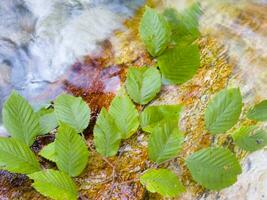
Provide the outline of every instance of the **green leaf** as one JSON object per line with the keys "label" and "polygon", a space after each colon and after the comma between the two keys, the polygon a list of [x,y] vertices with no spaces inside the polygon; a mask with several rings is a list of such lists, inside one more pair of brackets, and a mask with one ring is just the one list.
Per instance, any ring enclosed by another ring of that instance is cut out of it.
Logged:
{"label": "green leaf", "polygon": [[46,114],[42,116],[41,116],[39,120],[41,129],[41,133],[44,134],[48,133],[56,128],[58,125],[55,113],[53,111],[52,113]]}
{"label": "green leaf", "polygon": [[56,135],[55,144],[56,163],[59,170],[66,172],[68,174],[73,177],[80,175],[86,166],[88,162],[88,158],[89,154],[87,147],[84,140],[83,139],[79,134],[77,134],[76,130],[66,124],[62,123],[59,128],[58,130],[58,134]]}
{"label": "green leaf", "polygon": [[201,185],[208,189],[213,190],[219,190],[227,187],[235,183],[237,179],[237,175],[241,173],[241,167],[236,157],[230,150],[219,147],[215,147],[213,148],[208,148],[200,150],[196,152],[189,156],[186,160],[186,164],[194,180]]}
{"label": "green leaf", "polygon": [[193,77],[196,73],[200,65],[200,56],[199,49],[197,45],[189,45],[187,46],[175,46],[177,47],[167,49],[162,55],[158,57],[158,63],[160,70],[162,74],[163,83],[166,84],[181,84],[187,81]]}
{"label": "green leaf", "polygon": [[24,143],[12,138],[0,138],[0,168],[15,173],[28,174],[41,170],[38,161],[35,156],[34,154],[28,146]]}
{"label": "green leaf", "polygon": [[88,126],[90,119],[90,109],[87,104],[83,101],[81,97],[75,97],[67,94],[63,94],[59,96],[58,96],[56,100],[55,101],[55,111],[57,119],[59,122],[63,122],[67,124],[76,129],[79,133],[83,131]]}
{"label": "green leaf", "polygon": [[10,96],[4,104],[2,112],[3,118],[3,122],[5,127],[12,137],[17,139],[23,142],[29,146],[33,144],[35,137],[40,133],[40,129],[38,115],[35,114],[33,110],[29,103],[21,96],[15,91],[13,91]]}
{"label": "green leaf", "polygon": [[232,136],[235,143],[241,148],[247,151],[252,152],[261,149],[267,145],[267,134],[265,130],[261,129],[259,129],[255,126],[244,126],[234,132]]}
{"label": "green leaf", "polygon": [[115,123],[114,119],[112,117],[107,111],[105,108],[102,108],[100,113],[97,119],[96,124],[94,128],[94,143],[96,147],[97,152],[101,154],[102,156],[107,157],[116,155],[117,151],[118,151],[121,139],[121,134],[118,128]]}
{"label": "green leaf", "polygon": [[32,185],[36,190],[45,196],[55,200],[76,200],[78,197],[77,187],[69,176],[63,172],[50,169],[48,170],[38,172],[28,175],[30,179],[34,180],[34,182]]}
{"label": "green leaf", "polygon": [[171,31],[167,21],[166,20],[163,16],[159,14],[154,10],[148,7],[146,7],[146,9],[140,23],[139,31],[141,38],[149,52],[153,57],[160,55],[167,47],[170,41],[170,39]]}
{"label": "green leaf", "polygon": [[159,93],[161,88],[161,77],[159,72],[156,68],[152,67],[146,67],[138,68],[131,67],[128,71],[126,82],[126,88],[129,95],[132,100],[137,103],[140,104],[144,105],[148,103],[154,98],[156,97],[157,93]]}
{"label": "green leaf", "polygon": [[152,132],[153,128],[160,124],[160,122],[164,121],[173,120],[171,121],[176,120],[178,125],[179,116],[182,109],[182,106],[180,105],[160,105],[156,106],[150,106],[148,107],[141,113],[140,118],[142,130],[146,131],[147,132]]}
{"label": "green leaf", "polygon": [[41,130],[41,134],[46,134],[55,129],[58,125],[57,118],[56,120],[56,115],[54,111],[54,109],[50,108],[43,107],[36,112],[36,113],[39,117],[39,122]]}
{"label": "green leaf", "polygon": [[160,123],[158,127],[153,129],[152,133],[149,138],[148,147],[148,154],[150,159],[158,164],[162,164],[161,163],[171,159],[177,157],[178,153],[180,152],[183,141],[183,134],[179,131],[177,122],[176,120],[172,121],[171,120],[169,121],[165,121]]}
{"label": "green leaf", "polygon": [[53,142],[49,144],[42,149],[39,153],[39,155],[48,160],[53,161],[51,162],[56,162],[55,144],[55,142]]}
{"label": "green leaf", "polygon": [[207,130],[209,130],[212,134],[216,134],[223,133],[230,129],[231,128],[238,122],[239,118],[242,108],[242,97],[239,89],[237,88],[233,88],[231,89],[225,89],[216,94],[214,98],[208,103],[208,106],[205,112],[205,122]]}
{"label": "green leaf", "polygon": [[267,121],[267,100],[265,100],[260,103],[256,105],[248,112],[247,117],[250,119],[258,121]]}
{"label": "green leaf", "polygon": [[125,94],[120,96],[116,96],[112,101],[109,110],[110,115],[112,116],[114,120],[116,125],[119,129],[122,135],[122,139],[126,139],[130,137],[132,134],[136,132],[139,126],[139,116],[138,112],[130,98]]}
{"label": "green leaf", "polygon": [[163,196],[170,197],[175,197],[185,191],[184,187],[175,174],[169,170],[165,169],[148,169],[140,178],[140,180],[141,184],[145,186],[147,190],[153,193],[157,192]]}
{"label": "green leaf", "polygon": [[198,38],[200,34],[199,30],[199,19],[201,12],[199,3],[194,3],[188,8],[179,13],[174,9],[173,8],[169,8],[165,10],[163,14],[166,18],[170,25],[172,32],[172,42],[173,42],[180,45],[183,44],[190,44]]}

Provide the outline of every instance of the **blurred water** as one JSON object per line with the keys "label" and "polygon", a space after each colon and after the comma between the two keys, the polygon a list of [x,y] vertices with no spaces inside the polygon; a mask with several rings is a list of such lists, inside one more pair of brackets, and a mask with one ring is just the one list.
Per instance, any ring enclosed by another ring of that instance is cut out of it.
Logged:
{"label": "blurred water", "polygon": [[[209,36],[215,38],[218,43],[222,45],[225,50],[225,54],[217,56],[224,56],[233,67],[233,73],[229,79],[227,87],[240,87],[243,97],[243,101],[246,108],[247,108],[262,100],[267,98],[267,0],[225,0],[221,1],[213,0],[205,0],[200,2],[203,13],[200,20],[200,29],[202,37]],[[202,200],[245,200],[267,200],[267,167],[266,163],[267,157],[267,151],[264,149],[248,155],[242,162],[242,173],[234,185],[219,192],[206,192],[199,198]],[[173,6],[180,10],[188,1],[180,1],[164,0],[164,6]],[[185,200],[197,199],[190,192],[179,198]],[[266,127],[266,122],[261,126]]]}
{"label": "blurred water", "polygon": [[[110,37],[115,30],[123,29],[123,21],[134,14],[136,9],[144,4],[144,0],[55,0],[51,1],[43,0],[2,0],[0,4],[0,107],[0,111],[4,101],[7,97],[12,89],[18,90],[22,95],[26,97],[35,105],[38,97],[38,103],[45,103],[49,100],[54,98],[60,91],[52,91],[46,88],[56,83],[59,77],[63,75],[70,66],[76,62],[82,62],[85,55],[95,54],[101,50],[101,42]],[[0,116],[0,125],[1,123],[1,114]]]}
{"label": "blurred water", "polygon": [[[2,0],[0,6],[0,108],[12,89],[16,89],[34,104],[47,101],[52,99],[64,89],[57,86],[55,91],[52,87],[67,76],[70,83],[79,86],[91,88],[97,86],[92,84],[92,80],[107,80],[107,85],[102,89],[114,92],[111,86],[119,84],[118,69],[115,65],[100,72],[94,67],[95,63],[89,60],[86,66],[82,64],[86,55],[96,54],[101,51],[103,41],[111,36],[116,29],[124,30],[123,21],[134,14],[135,9],[144,4],[144,0],[55,0],[51,1],[43,0]],[[251,105],[267,97],[267,0],[201,0],[200,3],[203,13],[200,20],[200,30],[202,36],[213,36],[226,50],[225,56],[234,67],[234,71],[229,80],[229,86],[240,87],[244,97],[244,103]],[[263,150],[250,155],[244,162],[243,167],[244,172],[235,185],[219,193],[211,193],[201,199],[267,199],[267,152]],[[166,0],[158,1],[161,7],[174,7],[181,10],[194,0]],[[0,135],[5,133],[0,125]],[[111,78],[106,74],[113,74]]]}

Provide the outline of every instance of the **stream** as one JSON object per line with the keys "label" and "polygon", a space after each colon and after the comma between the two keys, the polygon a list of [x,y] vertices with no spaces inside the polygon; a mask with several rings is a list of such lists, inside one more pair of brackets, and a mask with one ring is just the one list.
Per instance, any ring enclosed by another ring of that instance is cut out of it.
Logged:
{"label": "stream", "polygon": [[[139,10],[145,4],[145,0],[40,0],[2,0],[0,6],[0,110],[12,90],[16,90],[22,95],[27,98],[36,110],[52,101],[56,96],[63,92],[68,92],[78,96],[82,96],[92,107],[93,112],[98,113],[102,106],[107,106],[125,78],[125,69],[131,65],[140,65],[150,62],[144,55],[144,48],[137,40],[138,34],[131,30],[131,26],[138,26],[133,22]],[[244,97],[243,102],[247,108],[262,100],[267,98],[267,0],[202,0],[200,4],[202,12],[200,20],[200,30],[202,38],[213,38],[216,44],[222,49],[214,60],[214,64],[220,57],[232,67],[232,73],[227,77],[226,86],[231,87],[239,87]],[[196,196],[190,191],[184,194],[180,199],[187,200],[199,199],[206,200],[213,200],[217,199],[224,200],[267,200],[267,151],[263,149],[243,158],[243,171],[236,184],[219,192],[209,192]],[[193,0],[150,0],[160,10],[169,7],[173,7],[181,11],[190,4]],[[0,136],[9,136],[2,124],[2,118],[0,113]],[[175,93],[172,87],[166,87],[166,94]],[[204,79],[211,79],[206,73]],[[210,50],[206,54],[213,54]],[[132,41],[132,46],[128,44]],[[262,127],[267,127],[264,123]]]}

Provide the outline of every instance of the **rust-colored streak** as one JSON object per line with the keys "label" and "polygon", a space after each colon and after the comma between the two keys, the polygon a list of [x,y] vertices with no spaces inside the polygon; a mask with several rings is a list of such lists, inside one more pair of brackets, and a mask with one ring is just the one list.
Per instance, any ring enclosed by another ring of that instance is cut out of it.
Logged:
{"label": "rust-colored streak", "polygon": [[117,65],[113,63],[113,52],[111,43],[108,41],[103,42],[103,51],[98,55],[85,57],[84,61],[75,63],[68,72],[68,76],[63,80],[63,89],[68,92],[76,96],[80,96],[87,102],[91,109],[92,113],[91,118],[91,122],[86,132],[92,132],[92,130],[96,120],[96,118],[102,107],[108,108],[112,99],[115,95],[116,91],[120,88],[121,80],[125,80],[125,67],[121,64],[122,65]]}

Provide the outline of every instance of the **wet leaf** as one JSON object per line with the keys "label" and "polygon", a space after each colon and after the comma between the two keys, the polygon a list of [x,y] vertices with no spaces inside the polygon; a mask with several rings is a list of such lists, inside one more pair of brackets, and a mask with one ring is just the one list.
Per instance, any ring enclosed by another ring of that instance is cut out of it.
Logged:
{"label": "wet leaf", "polygon": [[200,65],[200,58],[199,49],[197,45],[188,45],[186,46],[175,46],[177,47],[167,49],[162,55],[158,57],[158,63],[160,70],[162,74],[163,83],[166,84],[181,84],[187,81],[193,77],[196,73]]}
{"label": "wet leaf", "polygon": [[258,121],[267,121],[267,100],[265,100],[261,102],[253,107],[248,113],[247,117],[250,119]]}
{"label": "wet leaf", "polygon": [[228,187],[236,182],[238,174],[242,173],[241,172],[241,167],[236,157],[230,150],[219,147],[213,148],[208,148],[200,150],[196,152],[189,156],[186,160],[186,164],[194,180],[201,185],[208,189],[213,190],[219,190]]}
{"label": "wet leaf", "polygon": [[205,112],[205,122],[207,130],[209,130],[211,134],[216,134],[223,133],[230,129],[231,128],[238,122],[240,114],[241,114],[242,106],[242,97],[239,89],[237,88],[234,88],[230,89],[225,89],[216,94],[214,98],[208,103],[208,106]]}
{"label": "wet leaf", "polygon": [[17,139],[23,142],[29,146],[33,144],[35,138],[40,132],[39,120],[38,116],[33,110],[29,103],[28,103],[26,99],[25,99],[15,91],[13,91],[7,100],[4,104],[2,112],[3,118],[3,122],[5,127],[12,137]]}
{"label": "wet leaf", "polygon": [[165,121],[172,120],[172,121],[176,120],[178,122],[175,124],[178,124],[179,117],[182,107],[181,105],[160,105],[156,106],[150,106],[148,107],[141,113],[140,118],[142,130],[146,131],[147,132],[152,132],[153,128],[160,124],[160,122]]}
{"label": "wet leaf", "polygon": [[79,197],[78,196],[77,188],[72,180],[68,175],[63,172],[50,169],[48,170],[38,172],[28,175],[30,179],[34,180],[34,182],[32,185],[36,190],[45,196],[56,200],[67,200],[65,199],[71,200],[75,200]]}
{"label": "wet leaf", "polygon": [[100,113],[98,116],[95,127],[94,128],[94,143],[96,147],[97,152],[101,154],[102,156],[107,157],[116,155],[117,151],[118,151],[122,135],[119,130],[115,123],[114,119],[112,117],[107,111],[105,108],[102,108]]}
{"label": "wet leaf", "polygon": [[53,162],[56,162],[55,144],[55,142],[53,142],[49,144],[42,148],[42,149],[39,154],[41,156],[44,158]]}
{"label": "wet leaf", "polygon": [[52,113],[44,114],[44,115],[40,117],[39,122],[40,122],[41,132],[42,134],[46,134],[55,129],[56,127],[57,129],[58,124],[55,113],[53,111]]}
{"label": "wet leaf", "polygon": [[141,184],[145,186],[147,190],[153,193],[157,192],[163,196],[170,197],[175,197],[185,191],[184,187],[175,174],[169,170],[165,169],[148,169],[140,178],[140,180]]}
{"label": "wet leaf", "polygon": [[232,134],[233,139],[236,144],[241,148],[247,151],[252,152],[261,149],[267,145],[267,135],[266,131],[255,126],[243,126]]}
{"label": "wet leaf", "polygon": [[90,109],[87,104],[83,101],[81,97],[76,97],[66,94],[62,94],[56,98],[54,108],[55,106],[55,111],[57,119],[59,122],[63,122],[69,125],[77,130],[77,132],[81,133],[88,126],[90,119]]}
{"label": "wet leaf", "polygon": [[165,121],[161,122],[159,126],[153,129],[152,133],[149,138],[148,146],[148,150],[149,158],[150,159],[158,164],[160,164],[163,162],[171,159],[177,157],[178,153],[180,152],[183,141],[183,134],[179,131],[177,122],[175,119],[174,121],[168,120],[170,121]]}
{"label": "wet leaf", "polygon": [[0,138],[0,168],[15,173],[28,174],[41,170],[40,166],[37,159],[34,154],[28,146],[24,143],[19,140],[18,140],[11,138]]}
{"label": "wet leaf", "polygon": [[168,22],[170,25],[172,32],[172,42],[177,44],[179,45],[183,44],[186,45],[190,44],[194,41],[200,36],[199,27],[199,18],[201,14],[201,11],[199,3],[195,3],[181,12],[177,12],[174,8],[169,8],[165,10],[163,14],[166,18]]}
{"label": "wet leaf", "polygon": [[122,139],[126,139],[136,132],[139,126],[139,116],[138,112],[130,98],[129,99],[128,95],[124,94],[125,95],[117,95],[112,101],[109,110],[110,115],[112,116],[114,120],[116,125],[119,129],[122,135]]}
{"label": "wet leaf", "polygon": [[59,170],[63,171],[73,177],[80,175],[86,166],[88,162],[88,157],[89,153],[86,145],[85,142],[82,137],[78,134],[77,134],[76,130],[69,126],[65,124],[61,124],[58,130],[55,141],[55,145],[56,163]]}
{"label": "wet leaf", "polygon": [[167,21],[166,20],[161,14],[159,14],[154,10],[148,7],[146,7],[146,9],[140,23],[139,31],[141,38],[149,52],[154,57],[159,55],[165,50],[168,45],[170,41],[170,37],[171,33],[170,28]]}
{"label": "wet leaf", "polygon": [[144,105],[148,103],[154,98],[156,97],[157,93],[159,93],[161,88],[161,76],[159,72],[156,68],[152,67],[146,67],[138,68],[131,67],[128,71],[126,82],[126,88],[129,95],[132,100],[137,103],[140,104]]}

